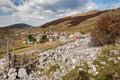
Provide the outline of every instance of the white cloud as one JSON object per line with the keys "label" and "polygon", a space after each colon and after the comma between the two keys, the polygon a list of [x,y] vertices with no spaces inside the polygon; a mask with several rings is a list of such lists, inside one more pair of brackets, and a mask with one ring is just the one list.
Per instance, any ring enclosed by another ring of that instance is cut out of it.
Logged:
{"label": "white cloud", "polygon": [[[68,16],[76,13],[92,10],[97,8],[97,5],[93,2],[91,1],[93,0],[25,0],[25,2],[22,1],[23,0],[18,0],[21,1],[20,4],[19,6],[15,6],[10,0],[0,0],[0,8],[1,6],[0,10],[4,11],[5,12],[10,12],[12,13],[6,16],[5,14],[3,19],[3,15],[1,18],[0,16],[0,25],[6,25],[15,23],[20,22],[31,23],[29,24],[35,25],[39,25],[52,20],[66,16]],[[8,20],[8,18],[10,19],[12,20]],[[5,19],[4,20],[4,21],[1,20]]]}

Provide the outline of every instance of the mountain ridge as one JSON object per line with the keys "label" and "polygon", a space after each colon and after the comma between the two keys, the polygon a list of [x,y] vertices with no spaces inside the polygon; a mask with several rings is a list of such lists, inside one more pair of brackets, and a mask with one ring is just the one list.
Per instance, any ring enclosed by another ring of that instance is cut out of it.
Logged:
{"label": "mountain ridge", "polygon": [[75,26],[82,22],[86,20],[97,16],[107,11],[92,10],[94,11],[91,11],[83,13],[77,14],[63,18],[58,19],[44,24],[41,26],[39,27],[46,28],[51,26],[58,25],[60,23],[64,22],[65,21],[72,20],[70,23],[71,25],[67,27],[74,26]]}
{"label": "mountain ridge", "polygon": [[3,28],[10,29],[23,29],[27,28],[31,28],[34,27],[28,24],[22,23],[16,23],[18,24],[14,24],[7,26],[6,26]]}

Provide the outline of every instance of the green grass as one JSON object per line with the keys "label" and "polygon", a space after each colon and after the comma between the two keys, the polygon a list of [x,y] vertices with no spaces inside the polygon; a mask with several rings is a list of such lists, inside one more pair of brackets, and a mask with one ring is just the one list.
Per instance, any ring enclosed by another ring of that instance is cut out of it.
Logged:
{"label": "green grass", "polygon": [[89,80],[88,75],[85,71],[79,71],[79,68],[81,67],[77,66],[73,69],[71,70],[67,73],[67,74],[62,77],[62,80]]}
{"label": "green grass", "polygon": [[[31,46],[24,46],[20,47],[14,49],[17,50],[18,50],[30,47]],[[12,51],[12,50],[11,49],[11,51]]]}
{"label": "green grass", "polygon": [[1,58],[5,55],[4,52],[0,52],[0,58]]}
{"label": "green grass", "polygon": [[[70,71],[62,77],[62,80],[86,80],[90,78],[94,78],[94,80],[113,80],[114,75],[117,74],[119,78],[120,76],[120,60],[116,59],[119,57],[120,57],[120,53],[116,55],[111,55],[110,56],[109,51],[114,50],[119,50],[120,47],[118,46],[112,45],[108,45],[104,47],[100,55],[98,55],[97,59],[93,61],[93,65],[95,65],[98,73],[97,75],[92,74],[88,74],[88,70],[90,69],[89,65],[85,62],[83,62],[84,66],[78,66],[72,70]],[[108,58],[113,58],[119,62],[115,63],[114,60],[113,61],[109,61]],[[106,62],[106,65],[101,65],[100,62]],[[79,72],[79,68],[82,68],[84,71]],[[87,79],[82,79],[85,78]]]}
{"label": "green grass", "polygon": [[57,69],[60,69],[60,66],[57,64],[53,65],[52,64],[46,72],[47,76],[48,75],[52,72],[56,72]]}
{"label": "green grass", "polygon": [[[95,79],[98,80],[113,80],[113,76],[117,73],[118,76],[120,76],[120,64],[120,60],[118,60],[117,57],[120,57],[120,53],[117,55],[111,55],[107,53],[111,50],[114,50],[118,48],[117,46],[109,46],[105,48],[102,52],[100,56],[98,56],[98,58],[94,61],[94,65],[97,65],[97,69],[99,73],[96,77],[95,75]],[[116,59],[118,61],[119,61],[118,63],[114,63],[114,61],[108,61],[108,58],[112,58],[111,57]],[[100,61],[105,62],[106,62],[106,65],[100,65],[99,63]]]}
{"label": "green grass", "polygon": [[62,77],[62,80],[76,80],[78,76],[78,72],[79,68],[77,66],[76,68],[70,71],[65,75]]}

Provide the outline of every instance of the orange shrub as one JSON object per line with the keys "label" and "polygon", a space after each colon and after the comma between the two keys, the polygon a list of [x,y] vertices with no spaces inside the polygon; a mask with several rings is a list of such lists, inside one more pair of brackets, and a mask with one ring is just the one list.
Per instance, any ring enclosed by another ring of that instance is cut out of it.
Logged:
{"label": "orange shrub", "polygon": [[116,9],[118,10],[112,10],[100,16],[99,20],[97,22],[97,26],[93,29],[95,30],[91,31],[91,40],[95,46],[97,46],[101,45],[114,43],[119,36],[120,38],[120,9]]}

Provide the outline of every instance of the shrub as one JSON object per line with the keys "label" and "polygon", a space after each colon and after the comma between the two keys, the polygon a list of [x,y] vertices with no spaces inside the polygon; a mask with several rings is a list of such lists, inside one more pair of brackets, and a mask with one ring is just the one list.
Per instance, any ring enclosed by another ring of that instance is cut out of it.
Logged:
{"label": "shrub", "polygon": [[112,10],[100,16],[99,20],[97,22],[97,26],[92,30],[91,35],[91,40],[95,46],[97,46],[101,45],[114,43],[119,36],[120,38],[120,9],[116,9],[118,10]]}
{"label": "shrub", "polygon": [[37,40],[31,35],[29,35],[28,38],[29,40],[35,42]]}
{"label": "shrub", "polygon": [[48,41],[50,40],[46,37],[48,36],[44,34],[40,40],[39,39],[39,43],[42,43]]}

